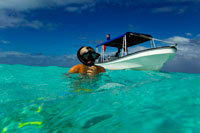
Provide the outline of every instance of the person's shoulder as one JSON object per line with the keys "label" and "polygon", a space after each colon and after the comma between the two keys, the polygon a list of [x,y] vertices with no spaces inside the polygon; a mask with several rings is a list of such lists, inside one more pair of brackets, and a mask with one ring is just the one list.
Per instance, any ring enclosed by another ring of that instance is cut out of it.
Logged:
{"label": "person's shoulder", "polygon": [[97,68],[99,73],[104,72],[106,72],[105,68],[101,66],[96,65]]}
{"label": "person's shoulder", "polygon": [[73,66],[69,71],[69,73],[78,73],[80,69],[82,66],[82,64],[80,64]]}

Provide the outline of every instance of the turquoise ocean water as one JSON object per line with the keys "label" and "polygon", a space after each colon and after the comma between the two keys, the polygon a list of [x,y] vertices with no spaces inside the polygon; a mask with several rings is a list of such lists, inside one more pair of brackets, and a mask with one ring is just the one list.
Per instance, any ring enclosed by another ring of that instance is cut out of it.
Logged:
{"label": "turquoise ocean water", "polygon": [[47,133],[52,132],[56,133],[75,132],[80,132],[84,133],[93,132],[114,132],[155,133],[200,133],[200,74],[170,73],[163,72],[123,70],[124,71],[110,71],[93,78],[86,77],[76,74],[68,76],[63,75],[68,72],[69,68],[53,67],[35,67],[19,65],[0,65],[0,132],[5,133],[15,132],[20,133],[24,133],[29,132],[33,133],[42,132]]}

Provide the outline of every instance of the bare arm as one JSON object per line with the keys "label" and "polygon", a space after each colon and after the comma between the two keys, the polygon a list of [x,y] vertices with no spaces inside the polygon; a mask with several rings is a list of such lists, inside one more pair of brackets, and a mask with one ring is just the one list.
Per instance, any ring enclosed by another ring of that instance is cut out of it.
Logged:
{"label": "bare arm", "polygon": [[78,73],[79,71],[79,65],[75,65],[77,66],[73,66],[69,71],[69,73]]}
{"label": "bare arm", "polygon": [[107,71],[102,67],[100,66],[97,66],[98,68],[98,73],[102,73]]}

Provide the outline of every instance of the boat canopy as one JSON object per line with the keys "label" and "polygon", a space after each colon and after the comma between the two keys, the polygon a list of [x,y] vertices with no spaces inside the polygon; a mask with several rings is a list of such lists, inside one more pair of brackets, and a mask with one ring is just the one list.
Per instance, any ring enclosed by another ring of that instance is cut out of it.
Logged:
{"label": "boat canopy", "polygon": [[138,33],[129,32],[125,32],[127,33],[123,34],[120,36],[105,42],[97,45],[96,47],[100,47],[100,46],[104,45],[112,47],[116,47],[117,48],[122,49],[122,45],[124,40],[124,36],[126,36],[126,43],[127,47],[128,47],[142,43],[148,41],[152,40],[152,36],[150,35]]}

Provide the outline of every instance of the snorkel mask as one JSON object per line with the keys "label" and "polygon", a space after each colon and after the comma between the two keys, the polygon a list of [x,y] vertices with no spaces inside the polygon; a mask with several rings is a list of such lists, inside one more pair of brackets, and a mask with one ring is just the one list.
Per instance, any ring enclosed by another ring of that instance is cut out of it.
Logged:
{"label": "snorkel mask", "polygon": [[78,50],[77,55],[79,60],[85,65],[89,66],[93,66],[95,62],[95,60],[99,58],[100,54],[96,53],[93,48],[89,47],[82,47]]}

